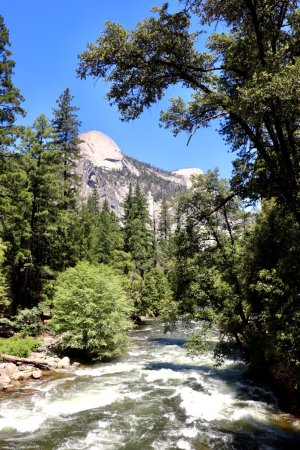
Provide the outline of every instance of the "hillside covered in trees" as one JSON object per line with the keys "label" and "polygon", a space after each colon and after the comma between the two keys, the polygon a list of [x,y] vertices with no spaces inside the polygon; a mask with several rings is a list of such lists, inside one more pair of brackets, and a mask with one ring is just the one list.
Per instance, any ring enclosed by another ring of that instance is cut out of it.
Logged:
{"label": "hillside covered in trees", "polygon": [[[31,127],[16,126],[16,118],[24,114],[21,94],[12,81],[14,65],[9,48],[9,34],[2,17],[0,24],[0,323],[2,337],[14,333],[21,342],[28,335],[38,335],[43,327],[42,318],[50,320],[47,325],[57,338],[57,348],[72,355],[78,354],[90,359],[103,359],[119,356],[127,349],[127,331],[143,316],[160,317],[168,331],[174,329],[178,323],[202,323],[201,331],[190,335],[186,350],[192,354],[206,351],[206,331],[218,329],[219,339],[214,348],[216,361],[221,362],[225,357],[242,358],[259,374],[268,376],[285,395],[286,407],[299,411],[300,317],[300,220],[299,169],[300,147],[299,133],[300,111],[299,7],[296,1],[181,0],[182,11],[170,13],[167,5],[154,9],[153,15],[128,32],[121,25],[109,22],[101,36],[80,55],[79,77],[103,77],[111,83],[107,98],[116,104],[124,121],[134,119],[161,98],[168,86],[179,83],[188,88],[192,97],[186,102],[180,97],[173,99],[169,110],[163,113],[160,122],[175,133],[186,132],[191,135],[217,118],[221,118],[220,132],[231,146],[234,156],[234,173],[231,180],[221,179],[216,169],[195,177],[192,189],[179,192],[175,199],[162,195],[165,181],[161,178],[157,193],[161,203],[160,215],[154,220],[150,217],[144,191],[132,175],[123,206],[124,213],[120,221],[106,202],[100,207],[98,185],[94,183],[91,194],[86,200],[79,196],[80,179],[74,170],[79,159],[78,142],[79,114],[68,87],[59,97],[51,118],[40,115]],[[225,28],[223,33],[214,32],[209,36],[206,52],[197,51],[197,33],[191,31],[192,16],[207,26],[221,20]],[[157,176],[148,171],[144,173],[143,185],[157,184]],[[118,172],[103,172],[102,177],[118,177]],[[248,213],[250,204],[259,206],[256,213]]]}

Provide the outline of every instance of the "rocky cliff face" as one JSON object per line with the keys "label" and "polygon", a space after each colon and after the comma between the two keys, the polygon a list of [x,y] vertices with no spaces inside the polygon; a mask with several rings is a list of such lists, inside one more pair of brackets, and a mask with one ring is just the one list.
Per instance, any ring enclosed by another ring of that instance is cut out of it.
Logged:
{"label": "rocky cliff face", "polygon": [[138,181],[142,190],[148,199],[150,213],[154,214],[159,208],[161,200],[166,194],[169,199],[174,197],[182,190],[191,186],[191,175],[202,173],[201,169],[183,169],[172,172],[163,171],[124,155],[114,141],[109,137],[98,131],[90,131],[79,135],[81,159],[78,164],[77,171],[82,177],[81,193],[83,197],[88,197],[92,191],[93,187],[97,186],[102,204],[106,198],[111,207],[119,217],[123,212],[122,206],[125,196],[127,195],[130,182],[134,185]]}

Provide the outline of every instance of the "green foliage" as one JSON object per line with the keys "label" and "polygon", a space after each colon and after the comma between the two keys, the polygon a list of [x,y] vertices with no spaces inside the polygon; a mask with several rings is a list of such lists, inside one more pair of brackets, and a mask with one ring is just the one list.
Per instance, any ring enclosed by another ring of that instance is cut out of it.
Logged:
{"label": "green foliage", "polygon": [[18,115],[26,115],[20,105],[24,99],[17,88],[13,84],[12,80],[15,63],[14,61],[10,59],[11,53],[9,49],[10,45],[8,28],[6,28],[3,17],[0,15],[0,62],[1,66],[0,75],[0,164],[2,164],[3,151],[10,145],[11,145],[18,132],[17,128],[14,124]]}
{"label": "green foliage", "polygon": [[52,121],[52,125],[54,132],[54,141],[55,147],[60,153],[60,164],[62,168],[63,184],[63,197],[64,209],[69,209],[74,208],[76,201],[76,194],[79,182],[78,175],[76,175],[74,171],[76,164],[80,158],[79,143],[78,134],[81,123],[77,118],[77,111],[80,109],[71,105],[73,98],[68,88],[66,88],[57,101],[58,108],[54,109],[53,110],[54,117]]}
{"label": "green foliage", "polygon": [[4,254],[6,248],[3,244],[1,238],[0,240],[0,314],[6,309],[9,304],[10,303],[8,297],[8,288],[6,280],[6,278],[3,272]]}
{"label": "green foliage", "polygon": [[[248,343],[245,330],[248,324],[246,299],[244,294],[243,275],[240,270],[241,264],[240,258],[242,238],[247,221],[238,201],[231,193],[227,181],[219,179],[217,171],[210,171],[206,174],[195,177],[192,191],[184,193],[179,200],[177,215],[177,227],[174,238],[175,250],[175,262],[171,278],[176,301],[178,318],[187,324],[194,320],[205,323],[209,326],[217,325],[221,335],[220,347],[216,349],[216,354],[221,354],[221,342],[235,341],[243,355],[248,351]],[[203,350],[202,340],[196,335],[189,344],[189,352],[193,350],[198,353],[197,342]],[[163,319],[167,329],[173,328],[176,315],[169,315],[164,313]]]}
{"label": "green foliage", "polygon": [[41,311],[36,307],[29,309],[22,309],[18,311],[17,315],[13,317],[12,322],[14,329],[26,335],[32,336],[36,336],[40,334],[42,330],[42,323],[40,317]]}
{"label": "green foliage", "polygon": [[116,274],[110,267],[102,265],[95,266],[84,261],[69,269],[58,276],[53,303],[53,316],[52,323],[53,329],[60,335],[60,348],[65,349],[80,351],[89,357],[100,359],[113,357],[121,355],[126,349],[128,344],[127,331],[131,326],[129,319],[132,309],[132,302],[126,294],[121,276]]}
{"label": "green foliage", "polygon": [[53,142],[53,130],[45,116],[41,115],[36,120],[32,128],[28,127],[23,135],[20,147],[24,154],[23,161],[28,173],[27,190],[30,197],[30,202],[27,206],[28,227],[27,234],[23,235],[20,243],[24,257],[15,268],[15,276],[17,281],[12,287],[14,298],[23,308],[36,306],[42,298],[43,287],[46,281],[53,276],[53,260],[56,246],[61,198],[61,183],[59,163],[59,153],[55,148]]}
{"label": "green foliage", "polygon": [[252,347],[257,346],[257,351],[250,356],[255,359],[259,358],[271,364],[280,360],[285,365],[291,364],[300,365],[300,343],[298,330],[300,323],[300,311],[298,299],[300,290],[299,278],[300,274],[300,250],[299,246],[300,238],[299,228],[292,215],[284,213],[281,207],[273,201],[263,203],[262,211],[252,232],[246,240],[242,263],[249,310],[249,339],[253,340]]}
{"label": "green foliage", "polygon": [[28,337],[22,337],[16,335],[6,339],[0,339],[0,354],[7,354],[20,357],[26,357],[30,356],[31,352],[37,349],[41,344],[41,340],[39,339],[27,336]]}
{"label": "green foliage", "polygon": [[131,253],[133,260],[138,271],[143,275],[151,260],[151,237],[150,228],[151,222],[148,210],[148,207],[146,199],[142,193],[138,183],[133,193],[131,185],[130,186],[129,191],[124,204],[124,250]]}
{"label": "green foliage", "polygon": [[88,198],[87,202],[82,206],[77,219],[77,232],[79,232],[78,240],[80,247],[80,259],[84,259],[94,263],[98,263],[113,264],[114,252],[122,250],[123,244],[123,234],[118,219],[112,210],[111,212],[106,201],[102,207],[100,207],[99,195],[97,187],[95,186],[92,193]]}
{"label": "green foliage", "polygon": [[167,305],[172,299],[172,294],[170,286],[167,278],[162,270],[158,268],[153,268],[145,273],[142,287],[141,292],[141,298],[140,303],[138,306],[138,313],[141,315],[146,315],[151,317],[158,316],[163,305]]}
{"label": "green foliage", "polygon": [[10,319],[6,318],[0,319],[0,324],[1,324],[9,328],[19,332],[24,336],[36,336],[41,334],[42,328],[42,323],[40,318],[41,312],[37,307],[30,309],[20,309],[16,315],[11,317]]}

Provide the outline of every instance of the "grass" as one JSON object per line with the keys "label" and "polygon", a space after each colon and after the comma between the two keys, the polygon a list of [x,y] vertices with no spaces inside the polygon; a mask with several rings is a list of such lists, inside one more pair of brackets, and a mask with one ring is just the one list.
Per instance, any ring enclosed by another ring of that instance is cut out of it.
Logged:
{"label": "grass", "polygon": [[38,348],[41,344],[41,340],[30,336],[25,337],[21,337],[17,335],[8,338],[0,339],[0,354],[7,354],[20,357],[28,357],[31,353],[33,351]]}

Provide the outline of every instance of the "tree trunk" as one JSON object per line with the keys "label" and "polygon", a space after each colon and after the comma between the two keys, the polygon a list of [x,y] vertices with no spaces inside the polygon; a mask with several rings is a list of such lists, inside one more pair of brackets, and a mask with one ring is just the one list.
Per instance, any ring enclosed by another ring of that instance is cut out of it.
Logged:
{"label": "tree trunk", "polygon": [[40,369],[45,370],[49,370],[53,369],[50,365],[43,361],[36,359],[28,358],[24,358],[5,354],[1,354],[1,359],[5,362],[10,362],[16,364],[16,365],[23,364],[31,365]]}

